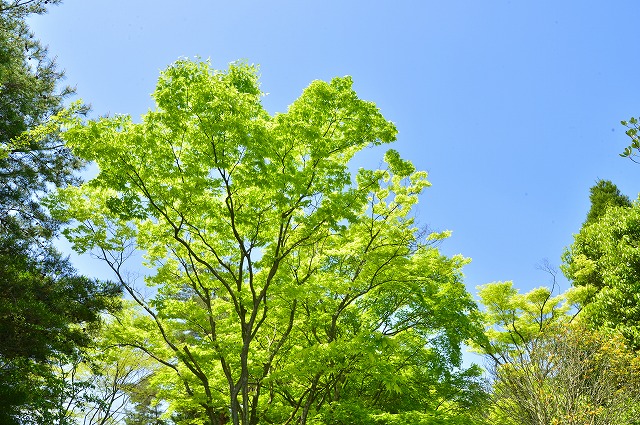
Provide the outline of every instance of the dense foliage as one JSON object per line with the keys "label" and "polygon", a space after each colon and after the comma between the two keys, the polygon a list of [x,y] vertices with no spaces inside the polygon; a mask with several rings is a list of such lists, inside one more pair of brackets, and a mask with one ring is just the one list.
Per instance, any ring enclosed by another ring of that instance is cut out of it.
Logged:
{"label": "dense foliage", "polygon": [[526,294],[517,293],[510,282],[499,282],[481,286],[479,293],[483,305],[487,339],[477,347],[488,358],[488,370],[492,378],[492,391],[489,415],[493,423],[521,425],[633,424],[640,411],[640,360],[626,344],[621,334],[615,331],[594,329],[581,321],[582,316],[575,316],[571,308],[575,293],[555,295],[546,287],[535,288]]}
{"label": "dense foliage", "polygon": [[610,181],[599,179],[595,185],[590,188],[590,194],[589,198],[591,203],[590,209],[583,227],[599,220],[606,212],[610,207],[630,207],[632,204],[629,198],[621,193],[617,186]]}
{"label": "dense foliage", "polygon": [[29,13],[44,13],[46,1],[0,1],[0,342],[0,423],[51,423],[57,415],[57,402],[66,390],[66,382],[53,372],[52,359],[70,358],[78,355],[79,349],[90,342],[90,332],[99,320],[99,313],[110,304],[110,297],[118,292],[116,288],[77,275],[72,266],[51,245],[60,223],[48,216],[40,201],[42,196],[53,186],[63,187],[75,181],[74,174],[81,164],[62,143],[55,133],[43,132],[29,133],[62,108],[63,99],[70,93],[70,89],[58,87],[62,76],[41,45],[28,30],[25,19]]}
{"label": "dense foliage", "polygon": [[[49,206],[58,218],[78,220],[66,233],[78,252],[92,250],[109,264],[138,305],[115,323],[118,344],[138,349],[164,366],[151,381],[172,412],[193,412],[208,424],[305,423],[340,423],[339,416],[421,412],[430,417],[467,415],[481,391],[477,369],[461,370],[461,343],[480,332],[474,321],[475,305],[460,279],[464,258],[442,256],[432,243],[447,235],[424,232],[417,228],[409,212],[427,183],[425,176],[391,149],[385,156],[386,169],[358,171],[355,183],[346,165],[364,147],[393,141],[396,131],[372,103],[357,98],[349,77],[313,82],[285,113],[271,116],[261,107],[256,68],[239,62],[225,71],[212,70],[207,62],[178,61],[163,72],[154,95],[158,107],[136,124],[126,115],[83,123],[80,119],[60,120],[66,129],[63,138],[80,158],[98,163],[100,174],[85,185],[60,190]],[[146,279],[156,295],[145,300],[122,271],[127,252],[132,248],[143,250],[153,272]]]}
{"label": "dense foliage", "polygon": [[[590,192],[591,207],[583,225],[564,255],[562,268],[573,287],[560,295],[555,284],[522,294],[508,281],[479,286],[480,310],[464,287],[462,269],[468,259],[441,255],[437,244],[448,236],[417,227],[412,211],[427,183],[427,175],[389,149],[379,169],[351,171],[349,161],[363,149],[395,141],[396,129],[371,102],[358,99],[349,77],[312,82],[286,112],[272,116],[263,109],[256,66],[236,62],[224,70],[213,70],[208,62],[180,60],[163,71],[153,95],[157,106],[137,123],[128,115],[85,121],[81,103],[62,108],[73,90],[60,84],[64,77],[25,23],[29,14],[40,14],[61,0],[0,0],[0,424],[170,425],[259,424],[398,424],[614,425],[640,422],[640,254],[640,208],[608,181],[599,179]],[[62,225],[68,222],[65,234],[79,253],[91,252],[111,266],[116,283],[111,284],[80,276],[52,245]],[[632,142],[621,155],[636,160],[640,147],[640,120],[622,121]],[[136,251],[143,253],[149,272],[143,289],[126,267]],[[487,383],[479,366],[462,367],[462,344],[467,343],[486,358]],[[76,176],[85,162],[95,162],[100,174],[83,185]],[[119,298],[121,286],[128,292],[128,300]]]}
{"label": "dense foliage", "polygon": [[575,237],[574,242],[564,255],[565,263],[564,270],[575,286],[582,288],[586,297],[582,304],[590,322],[595,326],[619,330],[634,348],[638,348],[640,343],[640,311],[638,294],[640,290],[640,257],[637,247],[637,242],[640,237],[640,207],[637,203],[632,206],[611,207],[595,222],[585,225]]}
{"label": "dense foliage", "polygon": [[476,341],[476,347],[488,360],[488,370],[492,378],[491,402],[488,409],[491,420],[507,424],[636,424],[640,407],[640,361],[637,356],[638,340],[638,268],[637,254],[638,204],[632,204],[611,181],[599,180],[590,190],[591,208],[579,233],[574,236],[574,243],[565,251],[563,270],[572,283],[572,288],[564,294],[553,295],[556,288],[555,271],[549,266],[543,268],[553,276],[553,286],[537,288],[522,295],[508,282],[492,283],[479,288],[487,339]]}

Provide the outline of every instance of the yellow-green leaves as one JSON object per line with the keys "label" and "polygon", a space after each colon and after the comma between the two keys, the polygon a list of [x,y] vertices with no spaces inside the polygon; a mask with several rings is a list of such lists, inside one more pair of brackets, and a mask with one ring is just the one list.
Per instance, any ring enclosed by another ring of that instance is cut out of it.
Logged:
{"label": "yellow-green leaves", "polygon": [[396,150],[390,149],[385,154],[384,159],[389,165],[390,170],[396,175],[401,178],[409,177],[415,170],[415,168],[411,162],[401,159],[399,154]]}
{"label": "yellow-green leaves", "polygon": [[567,323],[571,320],[571,316],[567,314],[571,306],[567,301],[564,294],[554,296],[549,287],[541,287],[535,288],[525,294],[520,294],[513,286],[512,282],[495,282],[478,287],[478,295],[484,308],[482,315],[483,321],[486,328],[485,333],[487,340],[480,343],[479,352],[493,354],[502,352],[517,353],[525,349],[529,343],[547,332],[553,332],[560,325]]}
{"label": "yellow-green leaves", "polygon": [[[239,62],[224,71],[213,70],[208,62],[180,60],[162,73],[153,97],[158,105],[137,123],[125,116],[68,124],[63,137],[78,155],[97,164],[99,175],[80,187],[60,191],[50,202],[52,213],[77,222],[66,232],[78,251],[99,250],[140,307],[136,317],[125,319],[126,336],[143,336],[140,349],[155,354],[173,375],[163,386],[173,409],[190,403],[214,424],[230,414],[232,423],[304,421],[319,400],[377,403],[396,408],[396,397],[408,393],[403,386],[412,385],[411,409],[436,409],[442,398],[441,394],[427,400],[419,393],[458,385],[444,382],[443,371],[460,366],[460,343],[477,331],[477,323],[468,316],[476,309],[460,278],[465,259],[443,257],[431,243],[449,236],[446,232],[423,236],[414,224],[411,210],[423,189],[428,186],[427,176],[391,149],[385,156],[386,169],[360,170],[354,181],[347,165],[355,153],[369,146],[394,141],[397,130],[372,103],[358,98],[348,77],[312,82],[286,112],[272,117],[262,108],[256,67]],[[145,280],[155,295],[146,301],[120,271],[131,245],[141,251],[152,272]],[[395,372],[416,355],[422,361],[399,377]],[[355,382],[371,383],[360,391]]]}
{"label": "yellow-green leaves", "polygon": [[628,423],[630,417],[634,417],[633,407],[640,399],[638,380],[640,368],[633,352],[627,348],[619,333],[606,330],[594,330],[583,319],[584,313],[576,318],[569,309],[593,294],[585,287],[554,296],[549,288],[538,287],[523,295],[514,289],[511,282],[496,282],[479,287],[479,295],[485,308],[483,315],[486,339],[475,346],[488,359],[488,370],[492,379],[491,417],[501,423],[527,424],[604,423],[611,424]]}

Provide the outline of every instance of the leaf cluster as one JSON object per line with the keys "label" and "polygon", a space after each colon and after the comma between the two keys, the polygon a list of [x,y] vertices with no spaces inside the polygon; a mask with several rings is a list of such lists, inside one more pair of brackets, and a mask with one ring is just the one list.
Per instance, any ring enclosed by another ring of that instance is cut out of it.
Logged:
{"label": "leaf cluster", "polygon": [[639,123],[640,122],[636,117],[632,117],[628,120],[624,120],[620,123],[627,128],[626,133],[631,139],[631,144],[625,148],[623,152],[619,154],[621,157],[625,157],[630,159],[635,162],[639,162],[634,158],[638,156],[636,152],[640,150],[640,138],[638,137]]}

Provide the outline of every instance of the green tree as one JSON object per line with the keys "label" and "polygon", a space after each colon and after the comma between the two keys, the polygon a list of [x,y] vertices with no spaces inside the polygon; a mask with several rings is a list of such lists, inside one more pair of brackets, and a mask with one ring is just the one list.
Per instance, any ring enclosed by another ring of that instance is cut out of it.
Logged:
{"label": "green tree", "polygon": [[145,403],[148,397],[147,384],[158,364],[131,347],[115,345],[108,331],[110,327],[107,322],[96,337],[90,349],[85,350],[81,357],[77,357],[73,363],[66,361],[59,362],[57,375],[63,378],[67,384],[67,391],[61,394],[59,416],[62,420],[57,423],[81,423],[85,425],[116,425],[125,422],[133,424],[162,425],[161,421],[153,422],[162,412],[158,409],[138,409],[138,406],[148,407]]}
{"label": "green tree", "polygon": [[640,397],[640,361],[618,332],[605,330],[594,330],[576,318],[571,307],[580,291],[573,290],[566,294],[554,296],[549,288],[536,288],[526,294],[521,294],[508,282],[497,282],[480,287],[479,295],[485,308],[486,340],[478,345],[479,351],[488,358],[488,370],[492,378],[492,407],[490,417],[494,423],[525,425],[631,424],[638,417]]}
{"label": "green tree", "polygon": [[640,291],[640,254],[637,248],[640,237],[640,205],[634,203],[632,207],[612,207],[597,221],[582,228],[574,237],[574,242],[564,253],[563,271],[576,287],[582,288],[586,296],[582,303],[585,315],[594,326],[619,330],[636,350],[640,345],[640,306],[638,295]]}
{"label": "green tree", "polygon": [[158,404],[157,389],[150,382],[153,376],[149,374],[146,378],[139,382],[129,390],[130,398],[130,402],[133,406],[129,408],[124,419],[126,425],[166,425],[170,422],[163,418],[164,410]]}
{"label": "green tree", "polygon": [[[395,125],[385,120],[373,103],[357,98],[349,77],[313,82],[285,112],[271,117],[261,106],[256,67],[237,62],[224,71],[213,70],[207,62],[177,61],[161,74],[154,96],[158,107],[136,124],[126,115],[83,123],[80,119],[59,120],[66,129],[62,137],[79,157],[97,163],[101,173],[89,183],[60,191],[49,206],[59,219],[75,218],[77,225],[65,231],[79,253],[90,250],[107,262],[140,308],[120,318],[119,342],[143,351],[165,367],[154,375],[161,398],[188,423],[194,410],[206,424],[304,423],[339,406],[430,411],[443,404],[444,388],[451,394],[466,377],[475,379],[476,371],[455,373],[460,364],[460,344],[479,330],[472,318],[476,307],[461,280],[462,257],[444,258],[433,244],[448,235],[419,232],[409,212],[428,183],[425,175],[391,149],[385,156],[385,169],[359,170],[354,183],[347,162],[361,149],[395,140]],[[126,275],[124,261],[132,248],[143,250],[152,271],[145,281],[157,291],[151,298],[143,297]]]}
{"label": "green tree", "polygon": [[59,224],[48,216],[38,201],[49,185],[63,186],[74,181],[73,174],[80,166],[79,162],[53,133],[44,137],[23,137],[25,132],[45,122],[53,114],[60,110],[64,99],[71,93],[71,89],[57,87],[63,76],[57,69],[55,63],[48,58],[46,49],[37,41],[24,22],[29,13],[45,13],[45,1],[2,1],[0,3],[0,177],[3,183],[0,187],[0,226],[3,238],[21,246],[37,247],[49,241]]}
{"label": "green tree", "polygon": [[606,210],[611,207],[631,207],[631,202],[627,196],[622,194],[615,184],[608,180],[598,180],[596,184],[590,188],[590,198],[591,206],[583,226],[590,224],[598,220],[601,216],[605,214]]}
{"label": "green tree", "polygon": [[[56,253],[51,251],[39,252],[37,258],[25,250],[19,252],[13,244],[0,244],[0,251],[0,339],[2,343],[0,349],[0,413],[13,418],[22,418],[22,423],[53,423],[53,419],[58,417],[58,402],[67,390],[64,378],[56,374],[53,365],[65,359],[71,362],[80,354],[79,350],[91,343],[91,336],[99,322],[99,312],[111,304],[110,298],[113,294],[98,282],[76,275],[75,270]],[[7,416],[4,423],[11,423]]]}
{"label": "green tree", "polygon": [[117,292],[116,288],[78,276],[69,262],[53,249],[52,242],[60,223],[48,216],[40,201],[52,185],[62,187],[74,182],[74,174],[81,164],[64,145],[55,133],[30,132],[61,110],[64,99],[72,92],[69,88],[59,86],[62,76],[44,48],[29,31],[24,19],[31,13],[44,13],[49,3],[54,4],[59,1],[0,1],[0,342],[0,423],[53,423],[57,415],[55,402],[65,390],[65,381],[52,372],[51,360],[75,356],[78,349],[90,341],[89,332],[99,320],[99,312],[110,303],[109,298]]}

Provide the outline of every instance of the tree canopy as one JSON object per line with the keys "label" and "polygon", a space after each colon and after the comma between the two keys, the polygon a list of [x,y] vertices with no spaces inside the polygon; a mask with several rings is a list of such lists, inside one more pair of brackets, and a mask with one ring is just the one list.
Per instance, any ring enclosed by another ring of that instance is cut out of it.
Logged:
{"label": "tree canopy", "polygon": [[640,261],[637,248],[637,242],[640,237],[640,208],[636,202],[632,207],[612,207],[597,221],[582,227],[579,233],[575,235],[573,244],[565,251],[563,271],[575,286],[582,288],[586,296],[583,303],[585,312],[595,326],[620,330],[636,349],[640,341],[639,325],[640,315],[638,304]]}
{"label": "tree canopy", "polygon": [[492,423],[526,425],[631,424],[638,416],[640,397],[640,361],[619,332],[609,329],[593,329],[573,307],[580,291],[571,290],[564,294],[553,295],[551,287],[538,287],[522,295],[514,288],[511,282],[495,282],[479,288],[487,339],[476,345],[488,361],[487,369],[492,379],[492,387],[488,415]]}
{"label": "tree canopy", "polygon": [[[162,71],[153,95],[156,107],[137,120],[126,114],[87,120],[82,101],[67,104],[74,90],[63,85],[63,74],[26,25],[28,15],[41,14],[61,0],[0,0],[0,424],[111,425],[254,425],[258,424],[469,425],[621,425],[640,423],[640,254],[640,201],[632,202],[609,180],[598,180],[590,191],[591,207],[579,232],[564,253],[562,269],[573,287],[560,294],[552,268],[553,285],[520,293],[510,281],[478,286],[480,309],[464,286],[462,272],[469,258],[443,255],[438,246],[450,232],[433,232],[416,220],[415,207],[429,183],[427,174],[389,148],[375,168],[354,170],[352,159],[365,149],[395,142],[397,130],[374,103],[358,98],[350,76],[311,82],[283,113],[270,114],[263,106],[258,67],[239,61],[220,71],[204,60],[179,60]],[[62,232],[80,255],[89,252],[112,268],[114,283],[81,276],[53,245]],[[638,160],[640,120],[622,121],[632,142],[621,155]],[[464,366],[461,349],[467,343],[486,359],[486,376],[478,365]],[[85,163],[94,165],[98,175],[85,182],[79,177]],[[142,255],[147,275],[129,268],[131,257]]]}
{"label": "tree canopy", "polygon": [[[362,413],[372,424],[376,413],[393,415],[410,412],[431,417],[463,417],[482,388],[476,383],[479,369],[461,370],[461,343],[480,332],[475,316],[475,304],[463,286],[461,267],[468,261],[460,256],[444,257],[433,244],[448,234],[427,232],[417,226],[410,212],[428,183],[425,175],[391,149],[384,156],[385,166],[377,170],[360,169],[353,181],[348,161],[361,149],[395,140],[396,130],[373,103],[357,98],[350,77],[312,82],[286,112],[271,116],[263,109],[256,67],[238,62],[223,71],[212,69],[208,62],[180,60],[162,72],[153,96],[157,106],[136,123],[126,115],[83,122],[79,117],[56,119],[65,129],[62,137],[76,155],[99,166],[99,175],[82,186],[63,189],[48,203],[54,215],[61,220],[76,219],[76,225],[64,231],[79,253],[91,250],[108,263],[139,307],[128,311],[116,324],[119,344],[141,350],[164,367],[154,377],[161,398],[188,423],[192,411],[208,424],[305,423],[337,423],[338,415]],[[125,272],[125,259],[132,249],[143,250],[150,272],[145,281],[155,292],[145,299]]]}

